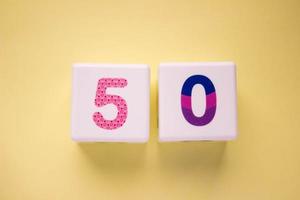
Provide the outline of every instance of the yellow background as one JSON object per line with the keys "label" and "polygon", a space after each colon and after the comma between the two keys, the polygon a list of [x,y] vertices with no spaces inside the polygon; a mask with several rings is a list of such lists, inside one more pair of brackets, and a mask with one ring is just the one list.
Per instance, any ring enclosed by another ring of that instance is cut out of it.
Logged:
{"label": "yellow background", "polygon": [[[241,1],[237,0],[220,1],[210,0],[199,0],[165,1],[161,0],[141,1],[86,0],[82,1],[42,1],[0,0],[0,199],[52,199],[232,199],[300,199],[300,54],[300,1],[282,0]],[[158,143],[157,118],[157,67],[159,62],[174,61],[222,61],[231,60],[237,63],[239,137],[236,141],[226,142]],[[151,65],[151,130],[150,139],[147,144],[112,144],[108,143],[76,144],[70,138],[71,66],[74,62],[119,63],[145,63]]]}

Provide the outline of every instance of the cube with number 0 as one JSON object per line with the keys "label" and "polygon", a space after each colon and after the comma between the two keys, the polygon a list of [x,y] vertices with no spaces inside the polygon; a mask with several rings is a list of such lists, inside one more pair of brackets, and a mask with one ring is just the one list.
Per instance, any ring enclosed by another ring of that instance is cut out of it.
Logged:
{"label": "cube with number 0", "polygon": [[72,118],[72,123],[71,132],[73,140],[81,142],[147,142],[149,135],[149,111],[150,73],[148,65],[140,64],[73,64],[73,71]]}
{"label": "cube with number 0", "polygon": [[200,62],[198,63],[164,63],[160,65],[159,70],[159,137],[160,141],[181,141],[204,140],[230,140],[235,138],[237,134],[237,119],[236,88],[235,64],[231,62]]}

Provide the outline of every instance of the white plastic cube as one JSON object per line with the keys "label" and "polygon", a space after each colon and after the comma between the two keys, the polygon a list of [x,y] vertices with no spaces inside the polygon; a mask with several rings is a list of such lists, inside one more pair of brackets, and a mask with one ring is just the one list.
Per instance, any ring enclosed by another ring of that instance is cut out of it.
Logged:
{"label": "white plastic cube", "polygon": [[236,79],[235,64],[231,62],[200,62],[198,63],[162,63],[159,67],[159,141],[183,141],[206,140],[231,140],[237,137],[237,113],[236,90]]}
{"label": "white plastic cube", "polygon": [[73,64],[73,71],[72,118],[72,139],[81,142],[147,142],[149,135],[149,111],[150,73],[148,65],[139,64]]}

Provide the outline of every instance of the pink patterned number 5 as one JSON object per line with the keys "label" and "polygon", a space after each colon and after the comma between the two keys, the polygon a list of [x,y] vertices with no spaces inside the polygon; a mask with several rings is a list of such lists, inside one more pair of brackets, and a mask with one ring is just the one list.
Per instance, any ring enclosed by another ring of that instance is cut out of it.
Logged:
{"label": "pink patterned number 5", "polygon": [[101,128],[111,130],[116,129],[120,127],[125,123],[127,116],[128,111],[126,101],[121,97],[117,95],[112,95],[106,94],[106,89],[110,87],[119,88],[123,88],[128,85],[127,84],[127,80],[123,78],[101,78],[98,82],[97,90],[96,93],[95,104],[97,107],[101,107],[106,105],[109,104],[113,104],[117,107],[118,111],[117,116],[114,120],[106,120],[100,112],[95,112],[93,115],[93,120],[96,124],[98,126]]}

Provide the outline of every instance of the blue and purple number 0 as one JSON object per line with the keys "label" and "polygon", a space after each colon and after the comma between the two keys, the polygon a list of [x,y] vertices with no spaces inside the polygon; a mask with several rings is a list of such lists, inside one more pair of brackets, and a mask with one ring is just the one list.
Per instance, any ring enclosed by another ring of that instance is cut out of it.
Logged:
{"label": "blue and purple number 0", "polygon": [[[197,126],[203,126],[211,122],[213,119],[215,115],[216,111],[216,93],[215,88],[212,82],[208,77],[201,75],[195,75],[191,76],[184,82],[181,93],[181,108],[185,119],[191,124]],[[196,85],[197,84],[201,84],[204,88],[206,96],[206,106],[205,113],[201,116],[199,117],[194,115],[193,111],[192,110],[192,102],[191,104],[192,96],[192,90],[194,85]]]}

